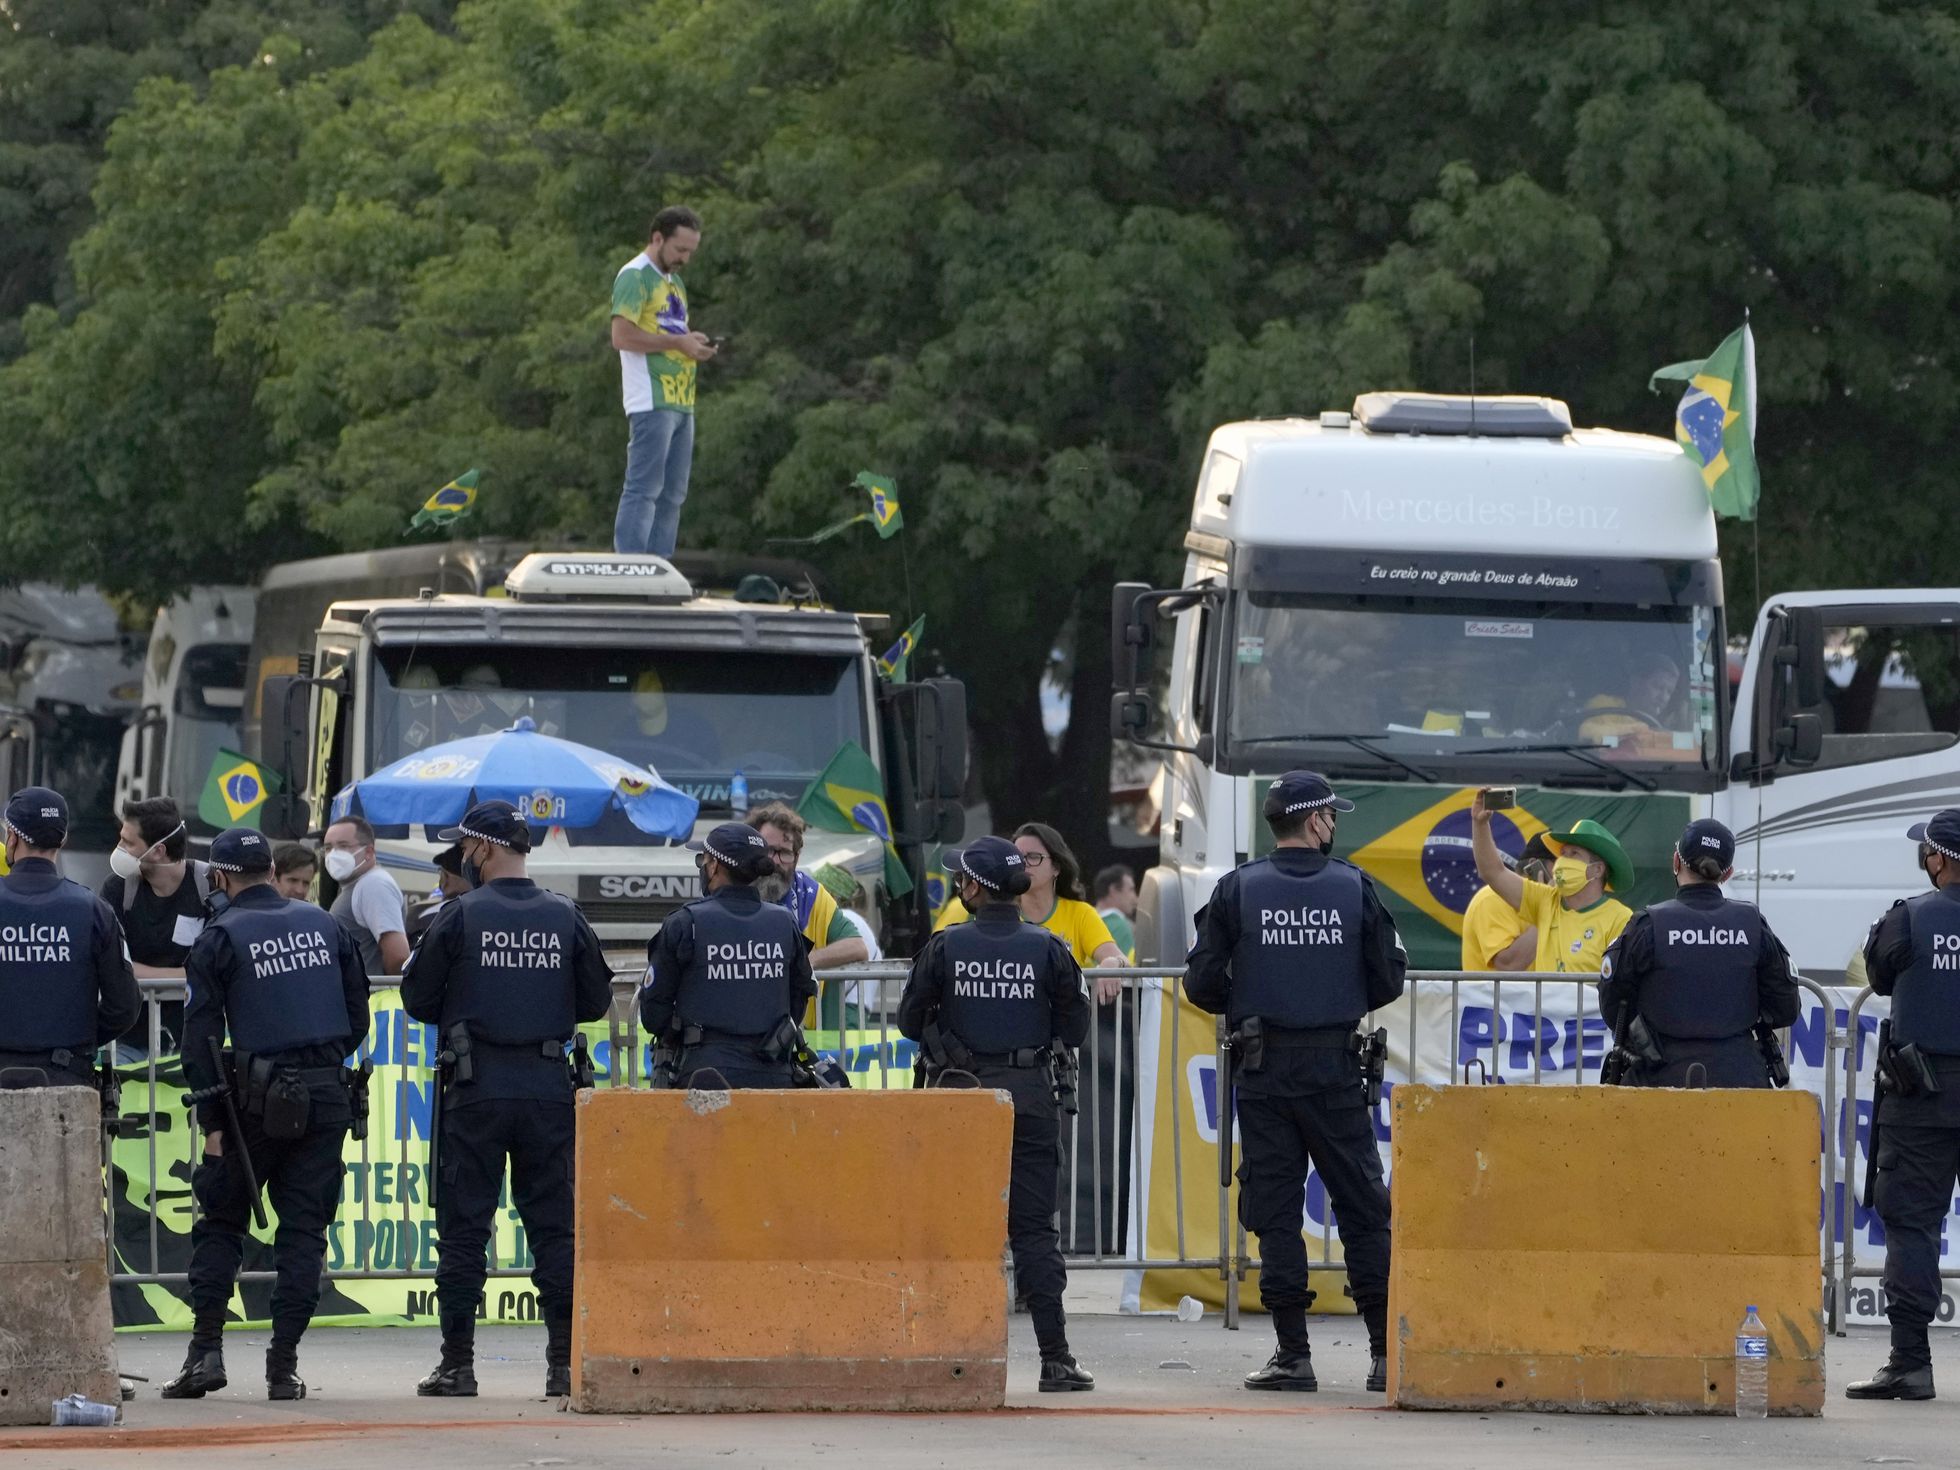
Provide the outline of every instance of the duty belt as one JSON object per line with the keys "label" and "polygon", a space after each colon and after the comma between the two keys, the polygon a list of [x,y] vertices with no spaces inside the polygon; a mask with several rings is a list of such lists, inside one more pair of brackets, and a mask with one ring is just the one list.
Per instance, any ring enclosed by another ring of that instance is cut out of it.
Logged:
{"label": "duty belt", "polygon": [[0,1049],[0,1065],[15,1067],[33,1067],[48,1066],[71,1071],[93,1071],[92,1051],[57,1047],[50,1051],[17,1051]]}
{"label": "duty belt", "polygon": [[1266,1023],[1264,1034],[1267,1045],[1282,1049],[1348,1049],[1355,1031],[1354,1024],[1338,1026],[1306,1028],[1288,1028]]}
{"label": "duty belt", "polygon": [[493,1041],[472,1034],[471,1039],[473,1047],[478,1051],[496,1054],[517,1054],[555,1061],[562,1061],[566,1043],[561,1039],[509,1043]]}
{"label": "duty belt", "polygon": [[758,1050],[768,1039],[771,1033],[734,1033],[686,1023],[681,1029],[680,1045],[685,1049],[706,1045],[729,1045]]}
{"label": "duty belt", "polygon": [[1026,1048],[1004,1053],[972,1053],[971,1060],[974,1065],[1030,1069],[1047,1065],[1049,1058],[1049,1049],[1044,1046]]}

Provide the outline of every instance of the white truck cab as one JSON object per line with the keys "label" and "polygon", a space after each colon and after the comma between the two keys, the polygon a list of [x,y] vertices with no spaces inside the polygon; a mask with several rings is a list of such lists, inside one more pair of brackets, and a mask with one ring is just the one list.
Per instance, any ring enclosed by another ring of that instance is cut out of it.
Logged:
{"label": "white truck cab", "polygon": [[[1915,668],[1938,637],[1939,593],[1813,594],[1819,606],[1841,606],[1836,643],[1790,597],[1769,599],[1732,712],[1715,522],[1698,471],[1673,441],[1573,425],[1562,402],[1378,392],[1361,396],[1349,413],[1224,425],[1213,434],[1196,488],[1180,586],[1118,585],[1113,611],[1117,730],[1165,755],[1160,866],[1146,875],[1138,925],[1140,954],[1176,959],[1218,875],[1269,845],[1258,801],[1270,776],[1297,765],[1324,771],[1358,807],[1342,819],[1337,850],[1373,873],[1418,967],[1456,968],[1463,908],[1478,886],[1468,849],[1470,793],[1484,785],[1520,787],[1517,809],[1496,819],[1500,844],[1518,852],[1530,836],[1590,817],[1616,833],[1635,863],[1634,908],[1670,893],[1668,850],[1689,818],[1714,812],[1748,838],[1752,871],[1798,871],[1763,885],[1762,904],[1807,971],[1838,971],[1874,913],[1827,935],[1805,922],[1806,889],[1839,879],[1793,857],[1774,815],[1821,774],[1818,742],[1829,706],[1860,628],[1919,628],[1918,653],[1886,634]],[[1921,699],[1912,741],[1839,747],[1868,753],[1859,784],[1956,775],[1954,709]],[[1876,885],[1910,892],[1910,844],[1902,842]],[[1771,674],[1756,673],[1764,638],[1772,639]],[[1893,795],[1903,811],[1921,788]]]}

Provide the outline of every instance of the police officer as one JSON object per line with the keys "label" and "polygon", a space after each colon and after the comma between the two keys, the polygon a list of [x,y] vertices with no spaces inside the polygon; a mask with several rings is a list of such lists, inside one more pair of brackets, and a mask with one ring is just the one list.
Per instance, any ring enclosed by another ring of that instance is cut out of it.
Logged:
{"label": "police officer", "polygon": [[[240,828],[218,834],[209,850],[213,887],[227,903],[195,939],[187,959],[182,1063],[204,1133],[204,1155],[192,1173],[192,1191],[201,1212],[192,1225],[189,1285],[195,1325],[184,1367],[161,1391],[166,1399],[195,1399],[227,1385],[221,1335],[243,1251],[247,1218],[256,1201],[250,1178],[266,1191],[279,1218],[273,1244],[276,1278],[271,1297],[272,1338],[265,1359],[269,1399],[304,1399],[307,1387],[296,1373],[297,1346],[318,1301],[327,1227],[336,1215],[343,1178],[343,1144],[354,1117],[343,1061],[365,1041],[369,1028],[368,981],[355,941],[321,908],[283,897],[274,886],[272,848],[261,832]],[[233,1050],[223,1076],[213,1059],[213,1047],[229,1030]],[[235,1112],[244,1136],[234,1136],[228,1122]]]}
{"label": "police officer", "polygon": [[1051,1065],[1051,1043],[1077,1048],[1086,1037],[1092,1014],[1086,982],[1068,944],[1038,925],[1024,922],[1015,899],[1030,887],[1025,862],[1013,842],[990,836],[944,855],[944,864],[973,920],[936,933],[913,961],[898,1011],[900,1033],[922,1045],[929,1080],[950,1071],[970,1073],[981,1085],[1009,1090],[1014,1106],[1008,1225],[1017,1283],[1026,1298],[1041,1355],[1040,1392],[1092,1391],[1095,1379],[1069,1353],[1062,1300],[1067,1278],[1055,1219],[1060,1153],[1060,1120]]}
{"label": "police officer", "polygon": [[1199,1008],[1228,1017],[1237,1061],[1237,1117],[1242,1139],[1240,1217],[1260,1241],[1262,1300],[1273,1317],[1278,1347],[1267,1364],[1244,1380],[1249,1389],[1311,1391],[1316,1388],[1305,1318],[1312,1299],[1301,1227],[1308,1165],[1317,1170],[1338,1215],[1351,1293],[1366,1323],[1370,1346],[1369,1391],[1385,1390],[1390,1206],[1354,1036],[1362,1016],[1402,994],[1407,960],[1396,930],[1367,876],[1331,855],[1337,813],[1354,810],[1318,773],[1295,769],[1271,783],[1263,808],[1276,850],[1223,876],[1197,919],[1197,941],[1187,960],[1185,992]]}
{"label": "police officer", "polygon": [[509,1158],[510,1197],[525,1227],[535,1262],[532,1276],[546,1328],[546,1396],[569,1394],[574,1265],[573,1217],[574,1085],[565,1052],[578,1024],[604,1018],[611,1003],[611,975],[596,935],[572,901],[541,888],[526,875],[531,830],[511,802],[481,801],[439,838],[461,845],[461,870],[471,889],[442,908],[403,970],[402,999],[411,1018],[438,1026],[442,1044],[441,1113],[435,1139],[439,1255],[436,1286],[442,1342],[440,1363],[416,1387],[420,1396],[475,1396],[474,1328],[486,1274],[485,1254]]}
{"label": "police officer", "polygon": [[1599,993],[1602,1016],[1618,1030],[1625,1012],[1630,1033],[1638,1034],[1649,1055],[1636,1061],[1626,1082],[1641,1087],[1770,1087],[1766,1054],[1752,1033],[1760,1022],[1774,1029],[1789,1025],[1800,1012],[1800,998],[1785,949],[1754,905],[1727,897],[1721,887],[1733,873],[1735,835],[1719,821],[1704,818],[1688,824],[1670,858],[1678,895],[1634,916],[1603,957]]}
{"label": "police officer", "polygon": [[811,945],[788,908],[763,901],[755,884],[775,870],[766,841],[757,828],[731,821],[692,843],[704,895],[670,916],[648,944],[648,965],[639,1000],[642,1023],[661,1045],[679,1052],[669,1084],[693,1086],[699,1073],[718,1088],[782,1088],[792,1086],[791,1059],[796,1040],[794,1020],[817,990],[809,959]]}
{"label": "police officer", "polygon": [[141,1014],[141,999],[113,911],[85,888],[59,876],[54,861],[67,836],[68,810],[64,797],[49,788],[27,787],[11,796],[4,813],[4,849],[10,872],[0,880],[0,1088],[96,1085],[92,1059],[96,1047],[123,1034]]}
{"label": "police officer", "polygon": [[[1891,999],[1890,1041],[1895,1053],[1878,1061],[1889,1075],[1873,1130],[1878,1163],[1875,1206],[1886,1233],[1886,1259],[1882,1281],[1890,1324],[1891,1352],[1873,1378],[1847,1386],[1847,1398],[1928,1400],[1935,1396],[1927,1329],[1941,1303],[1940,1248],[1943,1225],[1954,1197],[1960,1154],[1960,809],[1948,809],[1909,829],[1908,837],[1919,844],[1918,860],[1933,889],[1897,903],[1871,928],[1864,953],[1871,990]],[[1938,1082],[1938,1092],[1925,1087],[1925,1072]]]}

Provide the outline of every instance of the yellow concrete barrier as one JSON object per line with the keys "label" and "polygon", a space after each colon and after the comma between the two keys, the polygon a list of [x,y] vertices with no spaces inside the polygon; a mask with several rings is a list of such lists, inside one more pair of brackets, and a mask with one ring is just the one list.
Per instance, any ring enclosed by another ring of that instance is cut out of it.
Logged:
{"label": "yellow concrete barrier", "polygon": [[1006,1370],[1005,1239],[1013,1111],[1005,1095],[983,1090],[642,1092],[581,1092],[577,1104],[576,1267],[572,1403],[591,1412],[986,1408],[1004,1403]]}
{"label": "yellow concrete barrier", "polygon": [[1590,1412],[1733,1413],[1733,1336],[1748,1304],[1756,1305],[1771,1337],[1769,1400],[1772,1414],[1819,1415],[1825,1390],[1818,1236],[1820,1119],[1817,1098],[1805,1092],[1644,1090],[1596,1087],[1400,1087],[1393,1094],[1393,1247],[1389,1384],[1391,1402],[1406,1408],[1527,1408]]}

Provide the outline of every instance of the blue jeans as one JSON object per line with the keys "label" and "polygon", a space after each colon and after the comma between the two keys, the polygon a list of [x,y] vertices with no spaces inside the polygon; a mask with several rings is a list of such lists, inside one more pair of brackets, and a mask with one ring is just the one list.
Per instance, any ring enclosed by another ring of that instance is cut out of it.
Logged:
{"label": "blue jeans", "polygon": [[650,553],[670,557],[676,545],[681,509],[688,492],[694,434],[693,414],[657,409],[627,415],[630,432],[626,471],[615,523],[614,550],[623,553]]}

